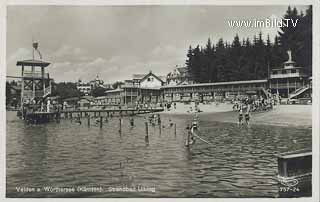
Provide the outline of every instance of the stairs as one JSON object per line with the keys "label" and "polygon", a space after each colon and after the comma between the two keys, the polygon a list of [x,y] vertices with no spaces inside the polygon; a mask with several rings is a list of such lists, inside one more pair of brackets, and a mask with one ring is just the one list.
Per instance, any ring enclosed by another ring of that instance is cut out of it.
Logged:
{"label": "stairs", "polygon": [[42,97],[44,98],[51,94],[51,86],[47,86],[49,87],[45,88],[44,93]]}
{"label": "stairs", "polygon": [[301,94],[310,88],[309,86],[306,86],[302,87],[298,89],[292,93],[290,93],[289,98],[291,99]]}
{"label": "stairs", "polygon": [[267,99],[269,94],[269,93],[266,89],[262,87],[261,89],[264,94]]}

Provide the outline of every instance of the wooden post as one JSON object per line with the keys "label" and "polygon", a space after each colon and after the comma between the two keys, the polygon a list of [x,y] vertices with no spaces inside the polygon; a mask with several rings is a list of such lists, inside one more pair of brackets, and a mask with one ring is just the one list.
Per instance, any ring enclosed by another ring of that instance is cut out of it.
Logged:
{"label": "wooden post", "polygon": [[55,115],[58,117],[56,117],[57,119],[57,123],[60,123],[61,115],[61,113],[59,112]]}
{"label": "wooden post", "polygon": [[176,128],[176,122],[174,125],[174,134],[176,137],[176,131],[177,133]]}
{"label": "wooden post", "polygon": [[103,124],[103,118],[104,117],[100,116],[100,128],[102,128]]}
{"label": "wooden post", "polygon": [[148,136],[148,122],[145,122],[145,128],[146,136]]}
{"label": "wooden post", "polygon": [[145,122],[146,133],[145,137],[145,141],[147,145],[149,145],[149,141],[148,130],[148,122]]}
{"label": "wooden post", "polygon": [[119,131],[120,135],[121,133],[122,129],[121,131],[122,125],[122,121],[120,117],[119,120]]}
{"label": "wooden post", "polygon": [[90,115],[87,116],[88,120],[87,118],[88,126],[89,128],[90,126]]}
{"label": "wooden post", "polygon": [[23,100],[24,96],[24,81],[25,83],[24,78],[24,65],[22,65],[21,78],[21,98],[20,103],[21,107],[22,117],[24,116],[23,111],[23,106],[24,98]]}
{"label": "wooden post", "polygon": [[32,66],[32,95],[33,99],[34,99],[36,95],[35,88],[35,77],[34,79],[35,72],[35,68],[36,67]]}

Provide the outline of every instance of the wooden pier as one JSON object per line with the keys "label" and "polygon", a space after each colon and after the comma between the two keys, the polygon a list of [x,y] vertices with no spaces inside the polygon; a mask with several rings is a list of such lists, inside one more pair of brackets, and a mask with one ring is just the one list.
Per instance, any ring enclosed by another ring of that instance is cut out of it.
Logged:
{"label": "wooden pier", "polygon": [[75,109],[50,112],[27,112],[23,115],[23,119],[30,123],[36,124],[47,123],[53,121],[59,122],[61,118],[73,118],[92,117],[96,118],[119,116],[130,116],[140,114],[159,112],[163,111],[165,109],[161,108],[150,109],[144,108],[146,109],[83,109],[79,110]]}
{"label": "wooden pier", "polygon": [[24,120],[25,120],[30,123],[36,124],[47,123],[53,121],[57,121],[58,123],[61,117],[59,116],[62,115],[58,112],[29,112],[24,115]]}
{"label": "wooden pier", "polygon": [[133,109],[82,109],[76,110],[78,109],[68,110],[63,110],[60,112],[63,116],[65,118],[73,118],[75,113],[78,117],[92,116],[90,117],[99,117],[104,116],[108,117],[116,115],[121,116],[127,116],[141,114],[151,113],[156,112],[161,112],[165,110],[162,108],[155,108],[151,109],[149,108],[135,109],[131,108]]}

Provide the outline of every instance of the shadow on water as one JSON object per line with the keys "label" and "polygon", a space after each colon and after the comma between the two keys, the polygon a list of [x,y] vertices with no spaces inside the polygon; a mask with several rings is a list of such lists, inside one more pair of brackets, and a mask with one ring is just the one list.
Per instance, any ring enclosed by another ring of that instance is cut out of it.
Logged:
{"label": "shadow on water", "polygon": [[[200,119],[200,125],[201,137],[210,142],[212,146],[198,140],[190,149],[185,147],[186,127],[192,118],[191,116],[177,116],[162,115],[162,127],[149,125],[147,140],[145,129],[145,120],[143,116],[136,116],[132,127],[128,117],[123,118],[121,133],[119,133],[119,118],[109,119],[101,128],[93,122],[89,128],[85,119],[80,125],[68,120],[62,120],[60,124],[52,123],[45,125],[26,125],[8,111],[7,116],[7,152],[6,156],[7,168],[7,197],[278,197],[278,187],[276,179],[277,171],[277,163],[274,153],[299,149],[307,147],[311,148],[311,129],[252,125],[250,128],[231,123],[223,123]],[[51,193],[42,191],[33,193],[18,193],[15,187],[45,187],[43,186],[62,187],[101,187],[106,188],[104,192]],[[132,192],[108,192],[109,189],[122,186],[133,187],[138,185],[155,188],[155,192],[148,191]],[[176,124],[177,132],[169,124],[169,118]]]}

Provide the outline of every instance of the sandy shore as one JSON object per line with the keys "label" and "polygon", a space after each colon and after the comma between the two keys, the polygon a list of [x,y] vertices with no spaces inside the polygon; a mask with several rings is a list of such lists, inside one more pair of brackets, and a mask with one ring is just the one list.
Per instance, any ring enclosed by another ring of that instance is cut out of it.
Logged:
{"label": "sandy shore", "polygon": [[[265,112],[257,112],[251,114],[250,124],[267,125],[287,126],[291,126],[312,127],[312,105],[279,105],[272,110]],[[206,105],[200,104],[199,107],[202,112],[199,115],[200,119],[204,120],[213,121],[234,123],[238,123],[238,113],[233,111],[232,110],[232,104],[224,104],[214,105],[216,104]],[[176,108],[169,111],[165,111],[161,113],[168,114],[190,114],[194,114],[191,112],[186,112],[190,110],[190,106],[195,106],[193,105],[186,105],[179,103]]]}
{"label": "sandy shore", "polygon": [[[232,104],[220,103],[222,104],[217,105],[213,103],[211,104],[204,104],[200,103],[198,107],[199,107],[203,114],[204,113],[208,113],[225,112],[232,111]],[[176,109],[172,106],[170,110],[165,109],[165,111],[160,113],[167,114],[191,114],[195,112],[194,109],[194,103],[186,105],[187,104],[180,103],[176,103]]]}
{"label": "sandy shore", "polygon": [[[267,125],[288,126],[295,126],[308,127],[308,128],[312,126],[312,105],[281,105],[276,108],[270,111],[266,112],[260,112],[251,114],[250,124],[256,125]],[[238,112],[219,112],[217,113],[204,113],[200,115],[201,119],[213,121],[225,122],[238,123]]]}

